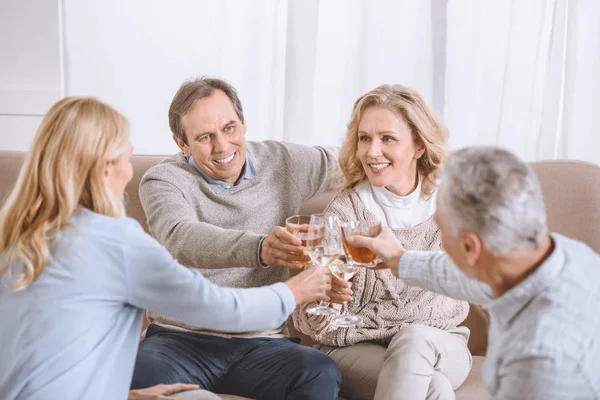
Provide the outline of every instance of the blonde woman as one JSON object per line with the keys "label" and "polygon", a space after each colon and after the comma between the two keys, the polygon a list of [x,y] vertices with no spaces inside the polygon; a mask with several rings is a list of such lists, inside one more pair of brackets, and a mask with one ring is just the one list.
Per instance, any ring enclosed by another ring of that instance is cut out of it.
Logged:
{"label": "blonde woman", "polygon": [[[458,325],[467,317],[469,304],[413,287],[409,287],[386,270],[360,269],[353,279],[353,300],[347,305],[350,311],[363,317],[364,323],[360,327],[334,329],[328,325],[332,317],[309,316],[305,311],[306,307],[299,307],[293,315],[296,327],[318,343],[320,348],[336,361],[342,373],[342,386],[340,395],[352,399],[454,399],[454,391],[467,377],[472,362],[467,346],[469,330]],[[440,231],[433,219],[438,178],[446,156],[447,130],[426,105],[418,93],[401,85],[382,85],[363,95],[355,102],[345,139],[341,149],[339,161],[346,183],[343,191],[330,203],[325,212],[339,217],[342,221],[357,220],[379,221],[392,229],[405,248],[415,250],[441,250]]]}
{"label": "blonde woman", "polygon": [[[183,267],[133,220],[124,216],[123,198],[125,187],[132,177],[131,154],[127,121],[117,111],[93,98],[71,97],[60,101],[50,109],[40,126],[14,189],[0,213],[0,361],[0,398],[4,400],[19,399],[123,399],[127,397],[142,323],[143,309],[150,309],[186,322],[215,330],[244,331],[275,328],[283,323],[298,303],[324,297],[331,278],[323,270],[293,278],[286,282],[256,289],[230,289],[214,286],[198,272]],[[143,398],[146,392],[140,391],[134,398]]]}

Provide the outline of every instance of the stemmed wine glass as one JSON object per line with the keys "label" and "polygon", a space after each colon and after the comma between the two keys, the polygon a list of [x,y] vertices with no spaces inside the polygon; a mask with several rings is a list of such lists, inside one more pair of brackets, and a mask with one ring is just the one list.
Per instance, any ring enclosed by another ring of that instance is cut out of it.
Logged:
{"label": "stemmed wine glass", "polygon": [[[343,253],[343,249],[339,219],[335,216],[320,214],[313,214],[310,219],[306,244],[307,251],[314,266],[325,266],[331,268],[335,260]],[[332,315],[336,313],[334,309],[330,308],[328,303],[321,301],[317,305],[307,309],[307,314],[318,315]]]}
{"label": "stemmed wine glass", "polygon": [[[330,269],[333,274],[347,282],[347,281],[351,280],[358,271],[359,266],[346,257],[347,262],[338,262],[330,264]],[[357,315],[351,314],[348,311],[348,306],[346,306],[341,314],[330,321],[330,325],[335,328],[344,327],[355,327],[361,325],[363,321],[362,317]]]}

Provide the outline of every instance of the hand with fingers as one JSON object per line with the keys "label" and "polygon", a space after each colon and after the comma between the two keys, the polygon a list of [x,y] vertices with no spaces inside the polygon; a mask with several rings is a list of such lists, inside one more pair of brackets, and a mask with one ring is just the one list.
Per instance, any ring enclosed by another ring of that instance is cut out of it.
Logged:
{"label": "hand with fingers", "polygon": [[308,262],[310,259],[306,250],[302,245],[302,240],[286,230],[284,227],[275,226],[268,236],[263,240],[260,252],[260,258],[262,263],[271,266],[281,266],[296,270],[301,269],[304,263]]}
{"label": "hand with fingers", "polygon": [[325,294],[330,298],[330,303],[345,304],[352,300],[353,291],[351,290],[352,282],[347,282],[340,278],[332,274],[331,290]]}
{"label": "hand with fingers", "polygon": [[128,397],[128,400],[177,400],[169,395],[187,391],[196,390],[200,389],[199,385],[178,383],[176,384],[162,384],[143,389],[130,390]]}
{"label": "hand with fingers", "polygon": [[315,268],[310,268],[296,275],[285,282],[295,296],[296,304],[300,304],[319,301],[322,300],[329,301],[330,297],[326,293],[331,292],[332,284],[332,275],[330,271],[327,267],[313,267]]}
{"label": "hand with fingers", "polygon": [[350,236],[346,239],[350,245],[360,248],[366,248],[370,250],[378,256],[382,262],[377,265],[374,269],[390,269],[393,274],[398,278],[398,269],[400,260],[402,256],[406,251],[390,228],[384,227],[377,237],[369,237],[357,235]]}

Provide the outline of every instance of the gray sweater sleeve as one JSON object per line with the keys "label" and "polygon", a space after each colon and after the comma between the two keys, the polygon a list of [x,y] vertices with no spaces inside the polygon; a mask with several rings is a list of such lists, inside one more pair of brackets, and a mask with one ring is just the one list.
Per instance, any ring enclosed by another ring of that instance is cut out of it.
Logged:
{"label": "gray sweater sleeve", "polygon": [[406,283],[413,286],[417,286],[436,293],[442,294],[458,300],[464,300],[474,304],[484,305],[495,297],[489,285],[469,278],[452,262],[446,253],[442,252],[414,251],[408,251],[402,257],[399,266],[399,276]]}
{"label": "gray sweater sleeve", "polygon": [[242,289],[223,288],[213,284],[197,271],[183,267],[154,239],[143,231],[137,222],[126,218],[124,239],[122,245],[123,260],[127,285],[127,302],[133,306],[166,315],[188,324],[218,331],[242,332],[271,329],[281,326],[295,308],[295,299],[290,289],[283,283],[277,283],[266,287]]}
{"label": "gray sweater sleeve", "polygon": [[306,200],[321,192],[325,191],[331,188],[335,177],[339,170],[336,148],[331,149],[318,146],[308,146],[296,144],[284,143],[289,153],[289,166],[285,166],[288,170],[286,174],[293,181],[295,185],[308,188]]}
{"label": "gray sweater sleeve", "polygon": [[[152,235],[169,250],[172,255],[181,263],[187,266],[202,268],[212,268],[259,267],[257,251],[260,242],[263,235],[250,231],[226,229],[207,223],[198,220],[196,211],[191,203],[178,188],[154,170],[149,170],[143,178],[139,190],[140,199],[144,209]],[[202,250],[202,245],[211,242],[210,248],[219,250],[215,251]],[[227,245],[215,247],[218,242]]]}

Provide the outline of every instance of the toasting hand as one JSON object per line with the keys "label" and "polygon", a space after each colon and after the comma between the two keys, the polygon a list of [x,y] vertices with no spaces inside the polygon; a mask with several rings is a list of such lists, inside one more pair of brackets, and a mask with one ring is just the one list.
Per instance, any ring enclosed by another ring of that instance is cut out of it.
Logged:
{"label": "toasting hand", "polygon": [[352,300],[353,291],[351,290],[352,282],[348,282],[332,274],[332,279],[331,290],[326,294],[330,298],[330,302],[333,303],[344,304]]}
{"label": "toasting hand", "polygon": [[331,289],[332,276],[331,273],[327,267],[312,267],[287,280],[285,283],[290,289],[294,295],[297,304],[320,301],[321,300],[329,301],[331,299],[326,295]]}
{"label": "toasting hand", "polygon": [[273,228],[270,234],[266,237],[262,243],[260,254],[260,259],[264,264],[272,266],[281,266],[293,269],[300,269],[310,260],[301,239],[288,231],[284,228],[278,226]]}
{"label": "toasting hand", "polygon": [[394,275],[398,278],[398,268],[401,257],[406,251],[389,227],[384,227],[379,235],[374,238],[356,235],[347,237],[347,241],[353,246],[361,248],[366,248],[372,251],[379,257],[381,261],[374,269],[384,269],[389,268]]}

